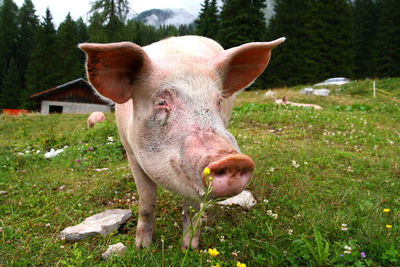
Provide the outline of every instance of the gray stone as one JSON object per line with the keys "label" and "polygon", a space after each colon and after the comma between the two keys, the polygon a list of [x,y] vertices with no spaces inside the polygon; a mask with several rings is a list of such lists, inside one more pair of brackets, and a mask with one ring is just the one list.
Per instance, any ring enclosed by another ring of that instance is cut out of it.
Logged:
{"label": "gray stone", "polygon": [[330,94],[330,90],[323,88],[325,89],[317,89],[309,88],[305,88],[302,90],[298,92],[301,94],[310,95],[327,96]]}
{"label": "gray stone", "polygon": [[80,240],[85,238],[89,236],[100,234],[104,236],[116,230],[132,216],[131,210],[127,209],[115,209],[111,210],[107,210],[101,213],[92,216],[87,218],[81,223],[77,225],[68,227],[59,233],[62,240],[71,241]]}
{"label": "gray stone", "polygon": [[110,259],[113,255],[122,256],[123,256],[127,248],[123,243],[119,242],[119,243],[112,245],[109,246],[107,250],[103,253],[102,252],[102,257],[105,259]]}
{"label": "gray stone", "polygon": [[330,90],[326,89],[314,89],[313,95],[314,93],[314,95],[323,96],[328,96],[330,94]]}

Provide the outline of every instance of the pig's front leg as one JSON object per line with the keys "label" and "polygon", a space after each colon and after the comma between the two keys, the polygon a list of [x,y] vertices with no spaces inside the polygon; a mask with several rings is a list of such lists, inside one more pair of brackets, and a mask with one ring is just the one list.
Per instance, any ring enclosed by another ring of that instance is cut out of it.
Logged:
{"label": "pig's front leg", "polygon": [[[187,200],[183,200],[183,208],[184,206],[183,215],[183,235],[182,248],[180,249],[184,250],[188,248],[190,240],[190,236],[192,232],[192,229],[196,226],[197,216],[194,216],[194,214],[198,213],[200,209],[200,203],[195,203]],[[200,221],[193,236],[193,238],[191,244],[191,249],[198,249],[199,245],[200,227]],[[192,216],[192,227],[190,230],[190,216]],[[191,214],[190,209],[190,205],[194,211]]]}
{"label": "pig's front leg", "polygon": [[135,243],[137,248],[144,247],[150,247],[152,240],[154,228],[155,215],[154,212],[156,202],[157,186],[144,172],[134,157],[128,155],[129,164],[134,177],[139,196],[139,214],[137,226],[136,236]]}

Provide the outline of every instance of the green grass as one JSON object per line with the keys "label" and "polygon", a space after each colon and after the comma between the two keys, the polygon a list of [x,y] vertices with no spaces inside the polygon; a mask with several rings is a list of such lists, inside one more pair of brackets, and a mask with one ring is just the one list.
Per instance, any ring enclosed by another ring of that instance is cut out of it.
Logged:
{"label": "green grass", "polygon": [[[382,97],[372,98],[371,81],[360,81],[341,87],[332,87],[333,93],[328,97],[306,96],[297,93],[302,87],[275,89],[277,97],[287,95],[290,101],[320,104],[324,110],[310,110],[302,108],[275,106],[262,90],[240,93],[228,128],[236,138],[243,152],[253,158],[256,164],[254,178],[248,187],[259,203],[249,210],[234,207],[226,209],[216,207],[208,212],[207,220],[202,226],[201,249],[217,248],[219,255],[211,259],[213,264],[219,263],[223,266],[236,266],[237,261],[253,266],[320,266],[327,265],[350,266],[398,266],[400,261],[400,107],[398,103]],[[0,266],[44,265],[99,266],[178,266],[183,258],[179,242],[182,232],[180,196],[159,189],[155,235],[151,249],[136,250],[134,244],[137,215],[137,192],[116,129],[113,114],[107,114],[107,121],[89,130],[85,129],[87,115],[42,115],[0,116],[0,190],[9,192],[0,196]],[[131,208],[134,215],[120,230],[106,237],[96,236],[74,243],[63,242],[58,237],[60,231],[66,227],[79,223],[86,217],[110,208]],[[124,258],[116,257],[109,261],[102,260],[101,255],[109,245],[122,241],[128,248]],[[209,254],[192,251],[186,260],[187,266],[211,266]],[[399,99],[400,88],[399,79],[377,80],[377,88],[391,92]],[[60,149],[66,147],[64,152],[54,158],[45,159],[43,154],[51,148]],[[346,245],[351,247],[351,254],[344,253]],[[113,136],[114,142],[108,145],[108,136]],[[105,168],[109,169],[98,173],[95,168]],[[347,224],[347,231],[342,230],[342,224]],[[383,208],[389,208],[390,212],[384,213]],[[276,220],[269,213],[277,214]]]}

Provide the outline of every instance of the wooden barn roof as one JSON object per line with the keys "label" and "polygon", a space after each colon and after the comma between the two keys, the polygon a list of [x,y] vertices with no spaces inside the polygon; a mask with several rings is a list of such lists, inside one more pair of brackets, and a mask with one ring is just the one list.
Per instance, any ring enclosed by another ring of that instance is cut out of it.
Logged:
{"label": "wooden barn roof", "polygon": [[89,89],[92,90],[90,85],[87,81],[82,78],[77,78],[79,79],[74,80],[58,86],[48,89],[30,96],[31,99],[42,98],[48,95],[56,92],[67,88],[71,86],[76,85],[80,83]]}

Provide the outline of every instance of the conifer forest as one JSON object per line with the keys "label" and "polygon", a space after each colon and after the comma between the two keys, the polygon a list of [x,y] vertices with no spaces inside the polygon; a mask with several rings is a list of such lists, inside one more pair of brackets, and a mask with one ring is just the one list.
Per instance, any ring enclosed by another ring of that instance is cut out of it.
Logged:
{"label": "conifer forest", "polygon": [[[167,25],[157,28],[128,17],[129,10],[134,9],[127,0],[93,0],[87,23],[81,18],[75,20],[68,14],[62,23],[56,26],[49,8],[45,16],[39,17],[31,0],[25,0],[20,8],[13,0],[0,0],[0,108],[23,108],[33,110],[36,104],[30,102],[30,95],[85,76],[84,61],[84,53],[77,48],[77,44],[84,42],[93,42],[102,43],[124,41],[130,41],[142,46],[171,36],[194,35],[206,36],[217,41],[226,49],[249,42],[269,41],[283,36],[287,38],[286,42],[274,50],[268,69],[250,88],[262,89],[320,82],[331,77],[346,77],[352,79],[400,77],[400,0],[276,0],[274,6],[267,6],[266,0],[223,0],[220,6],[216,0],[204,0],[197,18],[192,25]],[[265,9],[275,10],[271,20],[266,21]]]}

